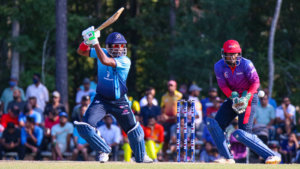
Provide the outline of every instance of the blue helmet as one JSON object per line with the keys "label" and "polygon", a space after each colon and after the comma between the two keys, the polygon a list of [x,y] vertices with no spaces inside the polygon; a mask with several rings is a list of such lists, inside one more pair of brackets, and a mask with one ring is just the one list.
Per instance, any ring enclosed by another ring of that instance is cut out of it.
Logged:
{"label": "blue helmet", "polygon": [[127,42],[122,34],[117,32],[112,32],[114,33],[109,34],[105,42],[106,44],[106,48],[108,52],[108,54],[112,56],[113,57],[126,56],[127,54],[127,50],[126,46]]}

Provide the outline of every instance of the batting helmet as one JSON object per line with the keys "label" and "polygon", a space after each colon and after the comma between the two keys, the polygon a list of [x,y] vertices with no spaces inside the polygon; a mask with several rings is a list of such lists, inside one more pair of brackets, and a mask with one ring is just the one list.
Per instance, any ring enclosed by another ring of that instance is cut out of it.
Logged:
{"label": "batting helmet", "polygon": [[112,56],[113,57],[126,56],[127,54],[127,50],[126,46],[127,42],[123,35],[122,34],[117,32],[112,32],[114,33],[109,34],[105,42],[106,44],[106,48],[108,52],[108,54]]}

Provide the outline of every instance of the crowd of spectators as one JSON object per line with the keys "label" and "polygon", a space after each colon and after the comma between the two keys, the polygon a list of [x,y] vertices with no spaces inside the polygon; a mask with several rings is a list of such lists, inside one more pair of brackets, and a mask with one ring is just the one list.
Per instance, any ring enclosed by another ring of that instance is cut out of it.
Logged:
{"label": "crowd of spectators", "polygon": [[[18,78],[11,77],[8,88],[4,89],[1,96],[0,109],[0,159],[16,158],[14,159],[55,160],[95,160],[97,153],[92,150],[73,125],[73,121],[81,121],[96,92],[96,83],[87,78],[84,79],[82,85],[78,88],[75,100],[76,105],[68,113],[66,108],[60,101],[60,93],[56,91],[51,92],[50,97],[47,87],[41,83],[40,74],[33,74],[33,84],[28,86],[25,92],[18,86]],[[222,98],[218,96],[217,88],[212,87],[207,91],[208,96],[204,98],[201,88],[196,84],[187,85],[182,83],[177,91],[177,81],[171,79],[166,86],[166,92],[161,99],[157,99],[155,88],[149,87],[140,99],[129,97],[130,104],[136,118],[142,125],[145,135],[145,145],[148,156],[156,161],[176,161],[176,127],[177,101],[182,99],[195,101],[196,151],[196,161],[203,162],[211,162],[220,157],[213,141],[204,123],[207,117],[214,117],[223,102]],[[265,143],[282,158],[282,163],[300,163],[300,151],[299,147],[300,135],[300,111],[290,101],[289,97],[283,97],[278,107],[274,99],[268,96],[268,90],[264,89],[266,95],[260,99],[259,105],[254,121],[253,132]],[[106,115],[102,121],[98,123],[97,129],[103,139],[113,148],[109,160],[116,161],[131,161],[132,152],[128,143],[127,135],[121,129],[112,115]],[[227,137],[229,141],[234,159],[240,163],[259,163],[264,161],[253,152],[248,152],[245,146],[237,141],[231,134],[239,126],[235,118],[226,130]],[[191,130],[190,111],[188,117],[188,131]],[[184,126],[184,121],[180,120],[180,125]]]}

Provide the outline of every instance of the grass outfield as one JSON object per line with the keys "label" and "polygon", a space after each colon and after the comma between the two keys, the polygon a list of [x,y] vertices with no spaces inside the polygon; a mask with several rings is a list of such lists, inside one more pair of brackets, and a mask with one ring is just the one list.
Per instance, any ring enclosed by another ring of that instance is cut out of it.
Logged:
{"label": "grass outfield", "polygon": [[98,162],[75,162],[71,161],[67,162],[59,162],[55,161],[51,162],[42,161],[44,162],[28,161],[0,161],[0,169],[264,169],[268,168],[273,169],[300,169],[300,164],[285,164],[277,165],[255,164],[229,164],[195,163],[163,163],[141,164],[133,163],[111,162],[102,164]]}

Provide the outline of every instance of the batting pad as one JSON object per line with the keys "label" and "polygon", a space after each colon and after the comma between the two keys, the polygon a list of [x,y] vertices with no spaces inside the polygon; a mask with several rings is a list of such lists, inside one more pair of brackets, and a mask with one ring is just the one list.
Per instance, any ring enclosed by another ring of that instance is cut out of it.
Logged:
{"label": "batting pad", "polygon": [[215,119],[209,118],[207,118],[206,123],[208,129],[215,143],[220,154],[221,155],[227,159],[229,159],[233,158],[229,150],[226,139],[225,138],[224,133],[220,127],[218,123]]}
{"label": "batting pad", "polygon": [[137,122],[134,128],[129,131],[127,133],[130,145],[131,148],[133,152],[135,157],[135,161],[139,163],[142,162],[143,162],[145,154],[145,150],[144,133],[142,128],[139,123],[140,122]]}
{"label": "batting pad", "polygon": [[111,152],[111,150],[110,146],[107,145],[104,139],[100,137],[100,134],[98,134],[96,129],[87,123],[83,122],[79,122],[75,121],[74,124],[78,131],[78,132],[80,135],[82,137],[88,142],[92,149],[98,152],[109,153]]}
{"label": "batting pad", "polygon": [[240,142],[247,146],[248,147],[253,151],[265,159],[266,159],[270,156],[275,156],[275,153],[270,149],[255,135],[247,132],[240,129],[238,129],[232,133],[235,138]]}

